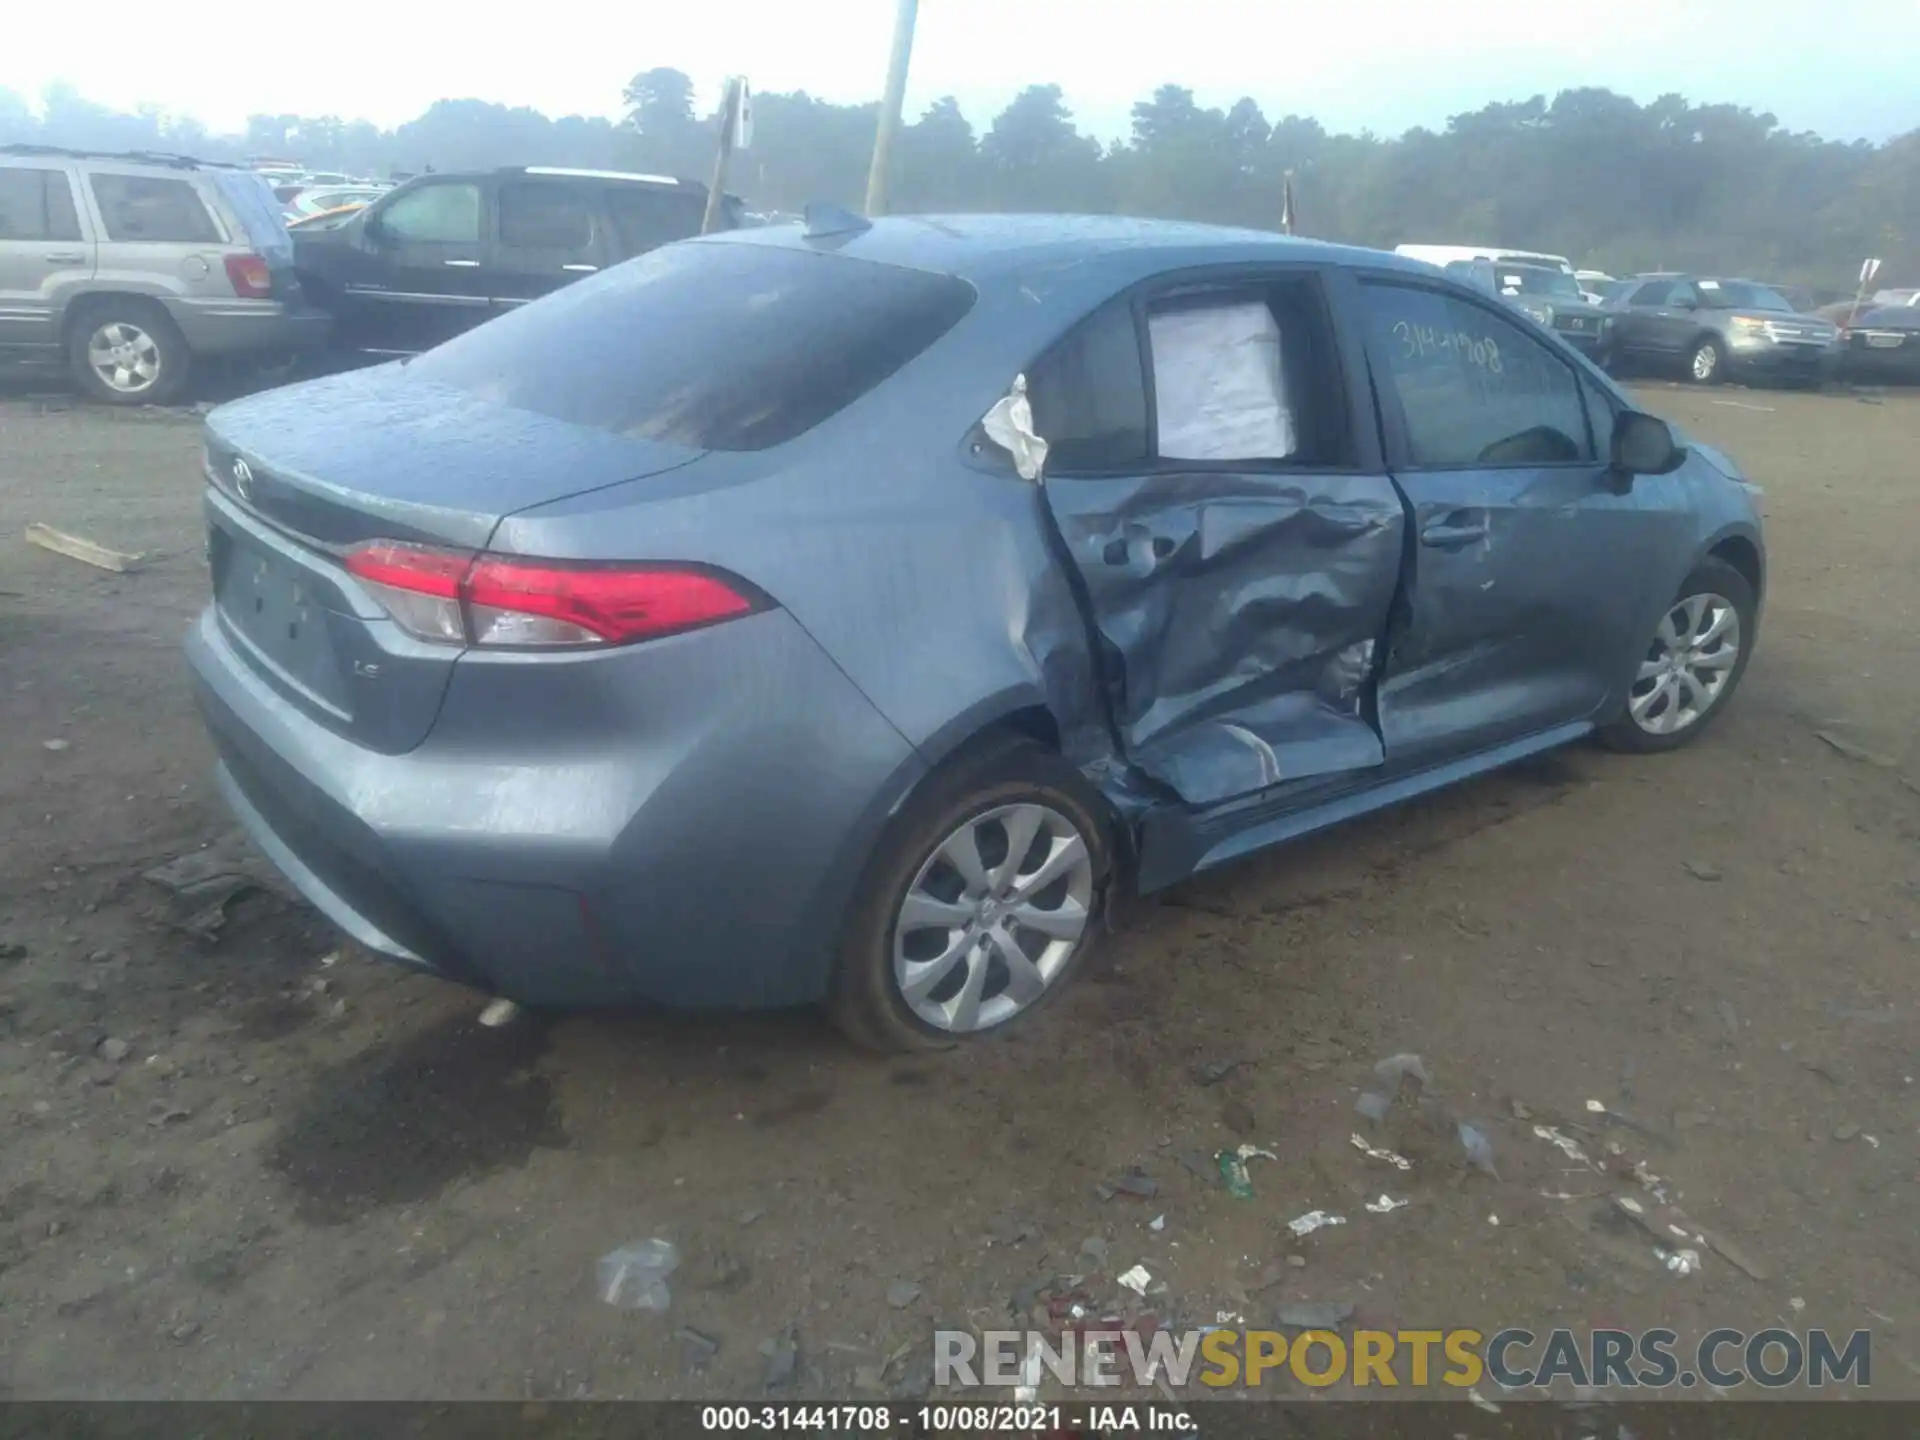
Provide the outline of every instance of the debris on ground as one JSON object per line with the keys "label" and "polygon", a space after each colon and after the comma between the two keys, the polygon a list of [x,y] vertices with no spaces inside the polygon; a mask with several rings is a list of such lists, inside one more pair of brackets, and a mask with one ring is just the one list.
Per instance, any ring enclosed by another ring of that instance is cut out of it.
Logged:
{"label": "debris on ground", "polygon": [[1344,1217],[1317,1209],[1305,1213],[1289,1221],[1288,1228],[1294,1235],[1303,1237],[1321,1228],[1340,1225],[1347,1223]]}
{"label": "debris on ground", "polygon": [[1366,1202],[1364,1207],[1368,1212],[1376,1214],[1387,1214],[1398,1208],[1404,1208],[1411,1202],[1404,1199],[1396,1200],[1383,1192],[1378,1200]]}
{"label": "debris on ground", "polygon": [[496,997],[483,1008],[478,1018],[478,1023],[484,1028],[503,1028],[517,1018],[520,1013],[520,1007],[513,1001],[503,998]]}
{"label": "debris on ground", "polygon": [[1109,1258],[1108,1242],[1103,1238],[1094,1235],[1082,1241],[1078,1253],[1078,1260],[1087,1269],[1094,1272],[1103,1272],[1107,1269]]}
{"label": "debris on ground", "polygon": [[1859,745],[1829,730],[1816,730],[1814,735],[1843,757],[1878,768],[1898,769],[1898,761],[1893,758]]}
{"label": "debris on ground", "polygon": [[1484,1122],[1456,1121],[1457,1135],[1470,1163],[1476,1168],[1497,1180],[1499,1176],[1494,1163],[1492,1145],[1487,1135]]}
{"label": "debris on ground", "polygon": [[767,1361],[763,1376],[763,1389],[770,1390],[781,1388],[791,1383],[797,1368],[798,1354],[797,1335],[790,1329],[778,1336],[763,1340],[758,1347],[759,1352]]}
{"label": "debris on ground", "polygon": [[1276,1320],[1281,1326],[1304,1330],[1332,1330],[1351,1318],[1356,1307],[1350,1302],[1327,1301],[1323,1302],[1291,1302],[1280,1305],[1276,1312]]}
{"label": "debris on ground", "polygon": [[913,1304],[921,1295],[922,1287],[915,1282],[902,1280],[889,1284],[886,1293],[887,1304],[894,1309],[903,1309]]}
{"label": "debris on ground", "polygon": [[674,1333],[680,1344],[683,1367],[690,1372],[704,1370],[720,1352],[719,1340],[691,1327],[682,1327]]}
{"label": "debris on ground", "polygon": [[1475,1387],[1468,1390],[1468,1399],[1477,1408],[1488,1413],[1497,1414],[1502,1413],[1500,1405],[1481,1396]]}
{"label": "debris on ground", "polygon": [[1724,877],[1722,871],[1708,863],[1691,860],[1687,860],[1682,863],[1685,871],[1696,879],[1705,882],[1720,882]]}
{"label": "debris on ground", "polygon": [[1238,1058],[1229,1058],[1200,1064],[1193,1067],[1193,1073],[1196,1080],[1201,1086],[1212,1086],[1225,1079],[1235,1070],[1249,1062]]}
{"label": "debris on ground", "polygon": [[667,1278],[680,1264],[679,1250],[669,1241],[653,1238],[620,1247],[601,1257],[596,1270],[599,1292],[603,1301],[619,1309],[659,1313],[668,1310],[671,1298]]}
{"label": "debris on ground", "polygon": [[1860,1133],[1860,1128],[1857,1124],[1850,1122],[1844,1122],[1835,1128],[1832,1134],[1835,1141],[1844,1142],[1852,1139]]}
{"label": "debris on ground", "polygon": [[36,522],[26,526],[25,539],[32,545],[100,569],[116,573],[126,573],[137,569],[148,557],[144,554],[117,551],[80,537],[56,530],[44,524]]}
{"label": "debris on ground", "polygon": [[1591,1169],[1599,1169],[1577,1142],[1560,1132],[1556,1127],[1537,1124],[1533,1128],[1534,1135],[1555,1145],[1566,1157]]}
{"label": "debris on ground", "polygon": [[1160,1214],[1147,1223],[1149,1230],[1156,1232],[1164,1231],[1166,1224],[1166,1218],[1165,1214]]}
{"label": "debris on ground", "polygon": [[1236,1198],[1245,1199],[1253,1198],[1254,1193],[1247,1162],[1254,1157],[1278,1159],[1272,1152],[1247,1143],[1232,1151],[1224,1150],[1216,1153],[1215,1162],[1219,1174],[1228,1192]]}
{"label": "debris on ground", "polygon": [[1118,1193],[1129,1195],[1138,1198],[1151,1198],[1158,1194],[1158,1183],[1136,1166],[1114,1181],[1114,1187]]}
{"label": "debris on ground", "polygon": [[191,1110],[157,1099],[150,1108],[147,1124],[155,1128],[163,1128],[169,1124],[191,1118]]}
{"label": "debris on ground", "polygon": [[1350,1136],[1351,1144],[1370,1158],[1383,1161],[1391,1165],[1396,1169],[1404,1171],[1411,1168],[1411,1161],[1393,1151],[1371,1145],[1361,1134],[1355,1133]]}
{"label": "debris on ground", "polygon": [[1700,1257],[1698,1252],[1690,1247],[1671,1250],[1656,1245],[1655,1253],[1662,1261],[1668,1271],[1679,1276],[1685,1276],[1697,1273],[1700,1267]]}
{"label": "debris on ground", "polygon": [[1137,1264],[1115,1278],[1121,1286],[1143,1297],[1152,1283],[1152,1275],[1143,1265]]}
{"label": "debris on ground", "polygon": [[1381,1059],[1374,1066],[1374,1084],[1358,1098],[1355,1108],[1364,1116],[1376,1122],[1382,1121],[1396,1099],[1408,1094],[1416,1098],[1432,1081],[1419,1055],[1406,1052]]}
{"label": "debris on ground", "polygon": [[236,828],[204,849],[190,851],[144,873],[144,879],[170,892],[188,915],[177,922],[178,927],[204,940],[213,940],[224,923],[226,906],[241,894],[260,889],[299,904],[300,897],[272,865],[252,847],[244,832]]}
{"label": "debris on ground", "polygon": [[1897,1017],[1897,1010],[1891,1006],[1871,1009],[1846,1005],[1829,999],[1824,1006],[1826,1013],[1835,1018],[1871,1023],[1892,1023]]}
{"label": "debris on ground", "polygon": [[740,1212],[736,1217],[737,1223],[743,1227],[752,1225],[760,1219],[765,1213],[764,1209],[758,1208],[753,1208]]}
{"label": "debris on ground", "polygon": [[70,742],[63,738],[50,738],[42,742],[43,748],[51,752],[57,753],[67,751],[70,747]]}
{"label": "debris on ground", "polygon": [[99,1042],[96,1051],[100,1058],[111,1063],[119,1063],[127,1059],[131,1051],[131,1045],[125,1040],[115,1037],[107,1037]]}

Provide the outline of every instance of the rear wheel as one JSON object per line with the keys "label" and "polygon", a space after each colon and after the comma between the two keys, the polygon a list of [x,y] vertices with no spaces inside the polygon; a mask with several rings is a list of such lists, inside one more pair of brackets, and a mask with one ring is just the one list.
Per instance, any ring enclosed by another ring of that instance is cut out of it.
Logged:
{"label": "rear wheel", "polygon": [[191,359],[184,339],[162,309],[136,300],[90,305],[73,323],[69,339],[69,367],[75,383],[90,397],[112,405],[170,404],[185,388]]}
{"label": "rear wheel", "polygon": [[1719,384],[1724,377],[1726,357],[1721,343],[1716,338],[1706,337],[1698,341],[1689,353],[1688,362],[1688,374],[1695,383],[1706,385]]}
{"label": "rear wheel", "polygon": [[1708,558],[1687,579],[1642,654],[1621,713],[1598,731],[1598,739],[1609,748],[1636,754],[1672,750],[1695,739],[1724,708],[1744,674],[1755,636],[1756,596],[1744,575],[1722,560]]}
{"label": "rear wheel", "polygon": [[888,1052],[942,1049],[1006,1027],[1034,1012],[1061,989],[1095,942],[1111,861],[1108,821],[1100,797],[1065,760],[1030,742],[1011,739],[972,753],[928,781],[901,811],[879,845],[844,941],[831,1011],[840,1028],[858,1043]]}

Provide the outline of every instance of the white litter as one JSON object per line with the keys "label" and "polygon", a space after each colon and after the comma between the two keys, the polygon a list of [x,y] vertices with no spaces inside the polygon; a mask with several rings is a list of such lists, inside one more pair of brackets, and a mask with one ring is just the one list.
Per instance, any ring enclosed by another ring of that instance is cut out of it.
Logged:
{"label": "white litter", "polygon": [[1554,1127],[1543,1125],[1535,1125],[1532,1130],[1536,1137],[1545,1140],[1554,1145],[1570,1159],[1593,1168],[1598,1168],[1575,1140],[1564,1135]]}
{"label": "white litter", "polygon": [[1137,1264],[1117,1278],[1120,1285],[1144,1297],[1152,1278],[1149,1271],[1142,1265]]}
{"label": "white litter", "polygon": [[1288,1228],[1295,1236],[1304,1236],[1324,1227],[1340,1225],[1347,1223],[1344,1217],[1319,1210],[1313,1210],[1296,1217],[1288,1222]]}
{"label": "white litter", "polygon": [[1397,1200],[1384,1193],[1375,1201],[1366,1202],[1364,1207],[1368,1212],[1378,1214],[1387,1214],[1396,1209],[1405,1207],[1410,1204],[1410,1200],[1402,1199]]}
{"label": "white litter", "polygon": [[483,1009],[479,1017],[479,1023],[486,1028],[500,1028],[512,1022],[519,1014],[519,1006],[513,1001],[502,998],[496,998]]}
{"label": "white litter", "polygon": [[1405,1171],[1411,1168],[1411,1161],[1393,1151],[1371,1145],[1361,1134],[1353,1133],[1350,1138],[1352,1145],[1370,1158],[1384,1161],[1399,1170]]}
{"label": "white litter", "polygon": [[1470,1388],[1468,1392],[1468,1399],[1478,1408],[1489,1413],[1497,1414],[1501,1412],[1501,1406],[1481,1396],[1476,1389]]}
{"label": "white litter", "polygon": [[1163,1213],[1162,1215],[1157,1216],[1148,1223],[1148,1228],[1152,1231],[1158,1232],[1164,1230],[1166,1222],[1166,1218]]}
{"label": "white litter", "polygon": [[1655,1253],[1664,1263],[1668,1271],[1676,1275],[1683,1276],[1694,1274],[1700,1269],[1700,1254],[1690,1247],[1669,1252],[1657,1247]]}

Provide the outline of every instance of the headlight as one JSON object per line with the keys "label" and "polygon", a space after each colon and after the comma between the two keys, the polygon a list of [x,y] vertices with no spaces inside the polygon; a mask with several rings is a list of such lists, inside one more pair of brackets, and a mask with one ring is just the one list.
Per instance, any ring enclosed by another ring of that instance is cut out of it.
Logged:
{"label": "headlight", "polygon": [[1737,333],[1763,335],[1769,333],[1769,322],[1757,318],[1742,316],[1735,316],[1730,319],[1729,324],[1730,329]]}

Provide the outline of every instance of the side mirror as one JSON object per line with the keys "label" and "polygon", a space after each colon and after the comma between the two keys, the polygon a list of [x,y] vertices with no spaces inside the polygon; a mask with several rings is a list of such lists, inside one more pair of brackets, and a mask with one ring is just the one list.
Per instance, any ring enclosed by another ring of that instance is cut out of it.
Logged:
{"label": "side mirror", "polygon": [[1610,442],[1610,464],[1615,471],[1623,476],[1669,474],[1684,463],[1686,453],[1666,421],[1645,412],[1626,410],[1616,416]]}

